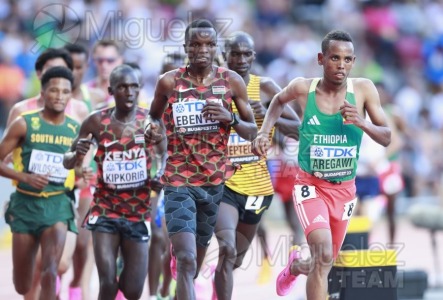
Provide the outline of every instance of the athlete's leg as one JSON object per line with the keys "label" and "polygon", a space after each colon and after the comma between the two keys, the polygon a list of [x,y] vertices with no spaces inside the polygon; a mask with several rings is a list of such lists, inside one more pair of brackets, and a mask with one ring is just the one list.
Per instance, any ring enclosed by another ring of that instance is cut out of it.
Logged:
{"label": "athlete's leg", "polygon": [[171,255],[169,250],[170,248],[170,240],[167,232],[165,218],[162,218],[162,227],[163,239],[165,243],[165,247],[166,251],[163,252],[162,259],[161,258],[162,264],[163,280],[160,289],[160,294],[163,298],[164,297],[168,296],[170,293],[170,284],[172,280],[172,278],[170,266]]}
{"label": "athlete's leg", "polygon": [[[82,277],[84,273],[87,260],[88,260],[89,246],[91,235],[90,231],[82,227],[84,220],[89,208],[90,204],[92,200],[92,194],[82,190],[79,196],[79,204],[77,209],[78,215],[77,222],[78,232],[74,253],[72,258],[73,272],[73,277],[69,287],[75,288],[79,288],[81,284]],[[90,189],[89,185],[86,189]]]}
{"label": "athlete's leg", "polygon": [[65,245],[64,246],[62,255],[58,268],[57,272],[59,276],[62,276],[69,268],[71,264],[76,245],[77,234],[68,231],[66,237]]}
{"label": "athlete's leg", "polygon": [[292,232],[291,240],[293,245],[301,245],[304,241],[304,237],[303,230],[297,217],[292,199],[289,199],[289,201],[284,201],[284,208],[286,220]]}
{"label": "athlete's leg", "polygon": [[174,255],[177,263],[177,284],[176,293],[179,299],[195,299],[195,293],[193,284],[193,280],[196,274],[197,269],[196,230],[196,202],[191,194],[191,187],[164,187],[165,203],[165,216],[169,237],[172,245],[173,251],[172,255]]}
{"label": "athlete's leg", "polygon": [[177,286],[176,291],[177,299],[195,299],[195,293],[193,281],[197,273],[197,255],[195,234],[188,232],[180,232],[169,237],[173,248],[173,254],[177,260]]}
{"label": "athlete's leg", "polygon": [[148,270],[149,274],[148,279],[150,294],[152,296],[156,296],[159,283],[159,279],[162,272],[162,254],[167,252],[165,246],[164,238],[162,228],[159,228],[154,221],[151,225],[152,232],[151,241],[149,249],[149,259]]}
{"label": "athlete's leg", "polygon": [[[41,259],[41,251],[40,246],[38,246],[38,249],[36,255],[34,259],[34,265],[35,265],[32,278],[32,283],[31,287],[28,292],[24,295],[24,300],[36,300],[39,298],[41,286],[40,287]],[[39,241],[38,244],[39,245]]]}
{"label": "athlete's leg", "polygon": [[24,295],[30,291],[32,285],[33,275],[35,272],[35,266],[36,268],[35,260],[39,247],[39,240],[34,236],[29,234],[17,233],[13,233],[12,246],[13,272],[13,279],[14,285],[16,290],[18,294]]}
{"label": "athlete's leg", "polygon": [[[242,264],[244,258],[248,250],[257,231],[259,223],[255,224],[249,224],[241,222],[237,225],[236,236],[236,248],[237,256],[236,261],[234,267],[239,268]],[[267,244],[265,244],[264,247],[267,248]]]}
{"label": "athlete's leg", "polygon": [[215,228],[215,232],[219,247],[219,255],[218,264],[215,273],[215,284],[218,300],[231,299],[233,287],[233,270],[237,256],[236,247],[236,228],[238,223],[239,217],[238,209],[232,205],[222,202],[220,205],[219,211]]}
{"label": "athlete's leg", "polygon": [[392,247],[395,240],[396,232],[396,222],[395,218],[396,202],[397,194],[386,195],[385,193],[385,197],[387,198],[387,212],[388,222],[389,242]]}
{"label": "athlete's leg", "polygon": [[[313,231],[309,234],[307,240],[311,253],[311,269],[308,275],[306,286],[307,298],[311,300],[322,300],[327,298],[327,288],[328,286],[327,277],[332,267],[333,256],[333,252],[331,231],[328,229],[321,228]],[[291,268],[291,273],[293,273]]]}
{"label": "athlete's leg", "polygon": [[202,265],[211,239],[214,233],[214,229],[216,224],[220,203],[224,192],[224,185],[211,187],[194,189],[193,191],[195,200],[197,199],[196,203],[197,207],[196,220],[196,232],[197,254],[197,269],[195,274],[195,278],[197,277]]}
{"label": "athlete's leg", "polygon": [[100,300],[115,299],[118,289],[118,284],[116,274],[117,268],[116,263],[120,241],[120,235],[116,233],[108,233],[96,231],[92,231],[94,254],[98,273],[100,286],[98,299]]}
{"label": "athlete's leg", "polygon": [[161,200],[159,194],[153,192],[151,196],[151,204],[157,207],[156,214],[151,223],[151,237],[149,249],[148,268],[148,277],[149,293],[151,297],[157,295],[158,288],[160,276],[162,272],[162,254],[166,252],[170,249],[165,247],[164,235],[162,229],[161,218],[164,213],[164,207],[161,207],[163,203],[157,203]]}
{"label": "athlete's leg", "polygon": [[41,267],[41,285],[40,300],[55,299],[56,295],[56,286],[57,270],[62,256],[67,234],[67,225],[61,222],[59,222],[44,230],[40,238],[42,258]]}
{"label": "athlete's leg", "polygon": [[123,239],[121,245],[121,252],[124,263],[123,269],[119,279],[119,288],[128,300],[137,299],[141,297],[148,269],[148,242],[136,241],[128,239]]}
{"label": "athlete's leg", "polygon": [[91,279],[93,271],[96,267],[95,262],[92,239],[90,239],[88,243],[87,252],[88,250],[87,260],[84,267],[83,273],[81,279],[81,283],[80,283],[82,291],[82,299],[86,300],[89,299],[91,294],[90,290],[91,286]]}

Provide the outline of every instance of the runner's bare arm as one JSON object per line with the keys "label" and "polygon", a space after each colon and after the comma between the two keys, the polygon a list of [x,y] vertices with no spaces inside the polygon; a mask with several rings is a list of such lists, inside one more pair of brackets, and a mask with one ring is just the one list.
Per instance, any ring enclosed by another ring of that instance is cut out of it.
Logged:
{"label": "runner's bare arm", "polygon": [[[279,130],[282,134],[290,136],[298,140],[299,128],[301,122],[298,116],[294,110],[289,105],[285,104],[285,106],[281,115],[276,121],[275,125]],[[261,89],[262,97],[261,96],[264,107],[268,107],[273,97],[277,94],[282,90],[275,81],[270,78],[266,77],[262,77],[260,85]],[[264,110],[267,111],[267,109]]]}
{"label": "runner's bare arm", "polygon": [[28,184],[35,188],[39,189],[43,189],[48,183],[48,176],[46,175],[33,174],[22,172],[18,172],[11,168],[3,161],[5,157],[9,154],[15,149],[20,146],[23,141],[26,137],[27,128],[25,120],[21,117],[14,120],[6,130],[4,137],[0,145],[0,175],[7,178]]}
{"label": "runner's bare arm", "polygon": [[281,117],[282,113],[286,106],[290,101],[297,100],[303,93],[307,92],[305,87],[306,85],[306,78],[297,78],[288,83],[290,84],[277,94],[272,99],[261,128],[258,133],[257,138],[253,141],[252,148],[253,152],[261,156],[265,156],[270,146],[269,136],[271,131],[279,117]]}
{"label": "runner's bare arm", "polygon": [[87,117],[85,121],[82,124],[80,128],[79,134],[73,142],[71,150],[64,155],[63,164],[66,169],[72,169],[76,167],[81,167],[83,163],[84,158],[93,143],[94,138],[97,142],[99,137],[100,119],[100,112],[96,112]]}
{"label": "runner's bare arm", "polygon": [[[248,140],[252,140],[256,137],[257,133],[257,128],[254,117],[252,109],[248,101],[247,90],[243,79],[234,71],[230,71],[229,78],[232,95],[239,114],[238,124],[234,125],[235,131],[243,138]],[[231,118],[230,122],[236,121]],[[233,113],[232,117],[235,117]]]}
{"label": "runner's bare arm", "polygon": [[375,86],[371,80],[362,78],[354,80],[355,91],[357,100],[362,99],[364,105],[364,109],[368,114],[370,118],[370,121],[365,118],[362,114],[358,112],[355,106],[346,101],[340,109],[343,116],[345,118],[356,126],[360,128],[372,138],[376,142],[384,146],[389,146],[391,139],[391,131],[387,124],[387,120],[380,102],[379,94]]}
{"label": "runner's bare arm", "polygon": [[174,77],[176,70],[172,70],[160,76],[155,87],[154,98],[151,104],[149,114],[145,123],[145,138],[146,142],[155,144],[161,142],[165,137],[165,128],[162,119],[163,114],[167,106],[167,102],[169,97],[173,91],[175,82]]}

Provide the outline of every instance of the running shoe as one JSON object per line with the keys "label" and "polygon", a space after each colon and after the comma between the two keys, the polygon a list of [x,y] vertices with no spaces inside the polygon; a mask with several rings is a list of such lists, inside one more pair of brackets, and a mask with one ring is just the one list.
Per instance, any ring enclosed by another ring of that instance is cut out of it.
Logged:
{"label": "running shoe", "polygon": [[257,279],[257,283],[260,285],[264,285],[270,282],[272,278],[272,269],[268,258],[264,258],[263,261],[263,263],[260,269],[260,271]]}
{"label": "running shoe", "polygon": [[69,287],[69,300],[82,300],[82,291],[81,287]]}
{"label": "running shoe", "polygon": [[290,269],[292,264],[295,260],[299,260],[301,257],[301,247],[295,245],[290,248],[289,260],[287,265],[282,272],[278,275],[276,283],[276,291],[279,296],[284,296],[290,293],[295,284],[297,276],[290,273]]}

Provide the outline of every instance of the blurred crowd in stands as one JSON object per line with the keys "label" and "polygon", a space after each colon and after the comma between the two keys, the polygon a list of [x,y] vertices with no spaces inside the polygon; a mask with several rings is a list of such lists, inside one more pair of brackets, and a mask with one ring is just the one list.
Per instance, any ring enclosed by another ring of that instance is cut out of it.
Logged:
{"label": "blurred crowd in stands", "polygon": [[[152,95],[163,57],[168,53],[182,51],[184,29],[191,19],[203,17],[212,21],[219,27],[221,52],[223,37],[234,31],[241,30],[248,32],[255,38],[257,57],[254,68],[257,73],[271,77],[283,87],[295,76],[321,76],[316,60],[321,40],[325,33],[333,29],[342,29],[353,35],[357,60],[351,77],[368,77],[384,89],[383,99],[403,124],[400,128],[402,140],[400,159],[405,184],[405,196],[437,195],[442,177],[443,161],[442,151],[443,105],[443,0],[368,1],[358,0],[138,0],[66,0],[55,3],[45,0],[0,0],[0,132],[4,130],[8,112],[14,103],[38,93],[40,86],[33,70],[36,56],[47,47],[60,47],[67,43],[82,43],[90,48],[97,40],[108,38],[119,41],[125,48],[125,60],[138,63],[143,71],[146,94]],[[92,60],[85,80],[93,78],[96,72]]]}

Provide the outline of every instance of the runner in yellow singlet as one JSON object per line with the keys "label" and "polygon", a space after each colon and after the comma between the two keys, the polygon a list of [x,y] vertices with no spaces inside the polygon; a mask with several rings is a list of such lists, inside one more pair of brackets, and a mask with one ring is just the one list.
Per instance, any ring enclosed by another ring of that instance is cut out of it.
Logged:
{"label": "runner in yellow singlet", "polygon": [[[265,158],[261,158],[252,153],[250,142],[242,139],[232,127],[228,147],[228,154],[231,161],[241,166],[232,177],[225,182],[225,187],[216,224],[215,231],[219,243],[220,251],[218,264],[215,274],[215,284],[218,300],[231,299],[233,287],[233,269],[241,266],[244,257],[255,235],[263,214],[269,207],[272,201],[274,191]],[[267,105],[275,94],[282,89],[270,78],[257,76],[250,73],[253,62],[255,58],[254,43],[251,36],[244,32],[235,32],[226,39],[224,57],[229,68],[239,74],[247,85],[249,103],[253,109],[256,123],[259,129],[265,114]],[[284,133],[296,133],[297,127],[300,122],[296,113],[289,107],[275,125]],[[236,112],[236,106],[233,104],[233,112]]]}

